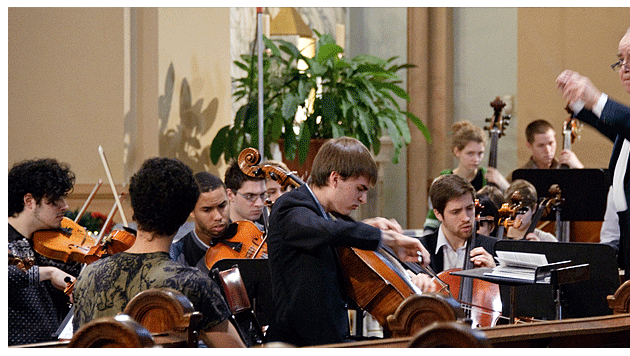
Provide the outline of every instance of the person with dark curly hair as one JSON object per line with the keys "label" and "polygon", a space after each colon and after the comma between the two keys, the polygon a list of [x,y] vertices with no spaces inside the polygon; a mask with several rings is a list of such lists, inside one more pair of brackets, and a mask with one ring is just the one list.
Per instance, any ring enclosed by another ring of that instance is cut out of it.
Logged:
{"label": "person with dark curly hair", "polygon": [[217,347],[245,347],[237,331],[229,320],[230,312],[218,286],[208,275],[193,267],[186,266],[169,258],[169,250],[174,236],[194,208],[199,196],[199,189],[190,168],[178,160],[166,158],[151,158],[144,162],[141,168],[130,180],[129,192],[133,214],[138,229],[135,244],[126,251],[95,262],[86,266],[77,279],[74,289],[75,309],[73,327],[75,331],[91,320],[103,317],[114,316],[123,311],[130,299],[140,292],[152,288],[170,288],[180,291],[190,300],[196,310],[203,314],[200,337],[206,345]]}
{"label": "person with dark curly hair", "polygon": [[80,264],[71,262],[65,263],[49,259],[37,253],[33,248],[32,238],[35,231],[59,228],[68,206],[65,199],[74,186],[75,176],[67,164],[60,163],[53,159],[38,159],[19,162],[10,169],[8,176],[8,249],[11,254],[22,260],[31,259],[35,264],[25,271],[14,265],[8,265],[8,345],[28,344],[55,340],[54,335],[68,311],[68,297],[63,292],[67,284],[65,279],[74,280],[80,270]]}

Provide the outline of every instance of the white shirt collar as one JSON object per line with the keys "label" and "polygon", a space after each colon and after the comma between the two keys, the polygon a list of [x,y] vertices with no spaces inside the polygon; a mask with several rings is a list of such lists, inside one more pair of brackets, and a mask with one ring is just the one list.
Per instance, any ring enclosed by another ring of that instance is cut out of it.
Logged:
{"label": "white shirt collar", "polygon": [[210,248],[210,247],[201,240],[200,240],[196,234],[194,227],[191,231],[193,239],[193,240],[199,247],[204,249],[206,250]]}

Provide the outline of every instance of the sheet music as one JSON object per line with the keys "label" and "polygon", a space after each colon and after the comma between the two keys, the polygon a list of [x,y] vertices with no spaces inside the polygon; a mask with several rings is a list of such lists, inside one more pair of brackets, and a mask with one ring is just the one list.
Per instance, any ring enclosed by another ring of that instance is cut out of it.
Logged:
{"label": "sheet music", "polygon": [[497,256],[496,258],[499,263],[499,265],[490,272],[484,273],[484,275],[503,277],[529,280],[534,281],[537,267],[548,264],[545,254],[542,254],[504,251],[496,251]]}
{"label": "sheet music", "polygon": [[69,319],[61,333],[59,334],[58,339],[61,340],[68,340],[72,339],[73,335],[73,314]]}

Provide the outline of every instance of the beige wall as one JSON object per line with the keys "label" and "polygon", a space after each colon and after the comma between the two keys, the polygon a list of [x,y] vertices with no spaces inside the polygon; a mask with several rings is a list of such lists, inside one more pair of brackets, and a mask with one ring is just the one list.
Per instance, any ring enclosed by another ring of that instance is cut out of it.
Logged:
{"label": "beige wall", "polygon": [[[231,63],[230,52],[230,8],[160,8],[158,12],[159,20],[159,95],[164,96],[167,69],[172,63],[174,70],[174,88],[166,129],[160,132],[160,154],[178,158],[189,165],[195,172],[205,170],[223,177],[225,169],[222,163],[218,167],[213,165],[209,158],[209,147],[218,130],[222,127],[232,122],[232,108],[230,67]],[[191,100],[187,104],[194,106],[186,113],[181,113],[182,103],[180,97],[183,80],[189,84]],[[188,142],[167,137],[168,129],[171,133],[190,132],[199,143],[198,148]],[[192,123],[186,118],[194,118],[198,125]]]}
{"label": "beige wall", "polygon": [[[556,127],[558,154],[562,148],[561,125],[568,115],[564,109],[566,104],[555,88],[555,78],[565,69],[572,69],[591,78],[595,85],[608,94],[626,104],[630,103],[630,98],[622,89],[617,74],[611,70],[610,65],[616,61],[619,41],[630,25],[630,8],[520,8],[518,12],[518,131],[520,135],[518,143],[518,158],[519,166],[527,161],[530,154],[525,145],[524,131],[527,124],[535,119],[546,119]],[[585,124],[580,137],[571,147],[587,168],[596,168],[607,167],[613,143]]]}
{"label": "beige wall", "polygon": [[[158,96],[165,94],[166,72],[172,62],[175,72],[173,91],[166,127],[173,129],[182,122],[180,112],[180,90],[184,77],[190,85],[193,112],[202,118],[204,133],[196,136],[201,150],[208,145],[218,129],[232,120],[229,70],[230,12],[229,8],[158,8],[135,9],[111,8],[8,8],[8,165],[27,158],[50,156],[69,163],[77,174],[78,196],[85,197],[99,178],[106,179],[97,151],[99,144],[105,148],[114,179],[120,190],[144,159],[157,154],[168,154],[158,150],[160,140]],[[563,68],[573,68],[591,77],[595,83],[612,96],[626,103],[630,102],[618,83],[618,77],[608,66],[615,60],[618,40],[627,28],[630,9],[614,8],[519,8],[517,12],[517,82],[516,105],[518,124],[508,130],[518,132],[518,166],[528,158],[522,133],[528,122],[543,116],[558,126],[566,117],[563,101],[552,82]],[[588,168],[607,166],[611,144],[586,127],[573,148]],[[404,10],[363,10],[366,21],[393,13],[401,22],[395,29],[402,34],[363,31],[361,44],[377,51],[386,49],[383,43],[404,37]],[[456,31],[472,31],[494,19],[477,10],[458,12],[478,16],[455,27]],[[395,195],[406,194],[409,201],[415,199],[414,192],[391,189],[390,204],[402,207]],[[468,47],[481,46],[486,39],[481,36],[460,36]],[[222,167],[204,166],[204,169],[222,175]],[[101,190],[104,200],[110,195],[107,181]],[[404,212],[394,209],[387,213],[392,217],[404,216]],[[397,169],[392,181],[405,176]],[[112,203],[108,201],[100,210],[107,211]],[[480,74],[474,79],[483,82],[485,74]],[[179,151],[193,156],[196,150]],[[76,198],[75,207],[79,206],[84,198]],[[196,172],[202,167],[191,164]],[[510,16],[514,12],[503,9]]]}
{"label": "beige wall", "polygon": [[[172,152],[160,152],[158,96],[164,94],[167,68],[172,62],[175,70],[173,94],[166,129],[176,129],[182,122],[180,112],[180,91],[184,77],[190,85],[193,110],[201,107],[203,122],[209,129],[203,134],[195,133],[201,147],[197,150],[187,147],[181,151],[190,156],[198,154],[209,145],[217,130],[231,121],[231,95],[229,71],[229,8],[190,9],[124,8],[10,8],[8,30],[9,67],[8,124],[8,167],[26,158],[53,157],[70,164],[77,177],[75,189],[69,200],[70,209],[75,209],[81,206],[98,180],[103,179],[104,183],[89,209],[108,213],[113,203],[113,197],[98,151],[98,145],[103,146],[118,193],[125,191],[128,180],[146,158],[158,155],[177,156]],[[218,167],[198,166],[178,155],[196,171],[203,169],[219,174]],[[123,200],[126,219],[131,220],[129,201]]]}
{"label": "beige wall", "polygon": [[102,145],[110,162],[113,178],[120,183],[123,177],[122,155],[123,149],[123,37],[123,11],[119,8],[8,8],[8,165],[27,158],[53,157],[70,164],[75,172],[79,183],[90,183],[105,177],[98,153],[98,146]]}

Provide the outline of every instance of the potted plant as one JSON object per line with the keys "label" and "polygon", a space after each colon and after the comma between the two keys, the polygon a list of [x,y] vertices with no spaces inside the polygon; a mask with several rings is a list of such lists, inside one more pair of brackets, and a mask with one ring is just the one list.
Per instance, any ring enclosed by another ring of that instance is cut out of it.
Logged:
{"label": "potted plant", "polygon": [[[343,49],[336,43],[331,35],[321,35],[315,31],[319,37],[314,58],[304,57],[296,47],[288,41],[263,39],[267,49],[263,62],[264,84],[264,150],[266,158],[271,158],[270,144],[283,140],[284,154],[288,160],[293,160],[298,152],[301,163],[306,157],[311,139],[348,136],[357,138],[377,155],[380,149],[380,137],[389,134],[394,148],[393,162],[397,164],[401,149],[411,141],[407,118],[421,130],[429,143],[431,139],[428,130],[418,117],[401,109],[395,97],[410,100],[407,92],[398,85],[402,82],[395,72],[414,66],[407,64],[398,65],[393,63],[397,57],[385,60],[369,55],[361,55],[349,60],[342,56]],[[235,64],[247,72],[247,76],[235,79],[236,89],[233,96],[237,101],[243,98],[245,102],[238,110],[233,124],[222,127],[211,143],[211,160],[216,165],[222,153],[226,161],[237,156],[243,148],[258,146],[258,108],[257,104],[258,78],[255,55],[244,55]],[[298,70],[298,61],[304,61],[309,66],[303,70]]]}

